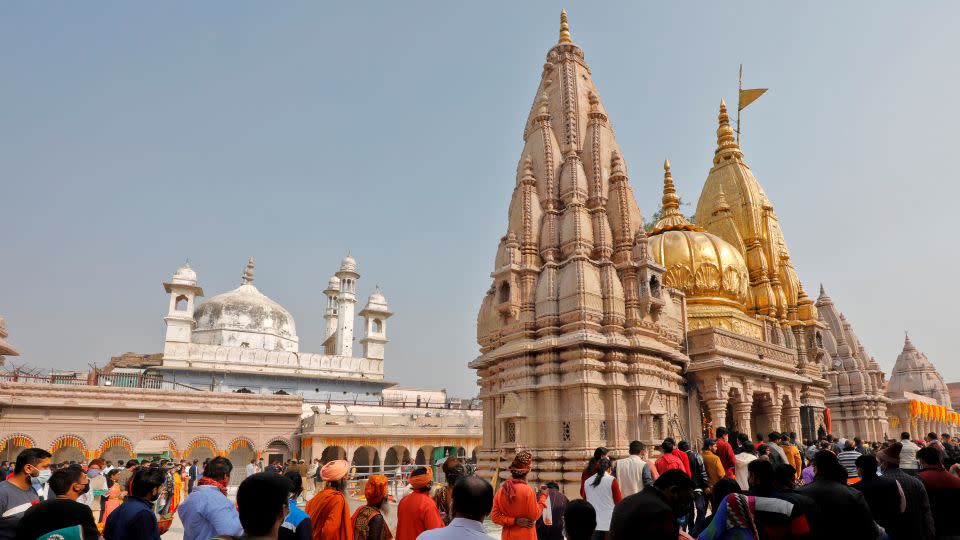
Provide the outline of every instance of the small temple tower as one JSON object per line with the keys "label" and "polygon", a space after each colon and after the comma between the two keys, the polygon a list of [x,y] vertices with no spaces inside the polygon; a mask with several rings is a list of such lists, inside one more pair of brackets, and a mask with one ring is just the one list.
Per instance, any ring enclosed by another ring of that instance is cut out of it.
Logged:
{"label": "small temple tower", "polygon": [[365,319],[365,334],[361,342],[363,346],[363,357],[383,360],[385,344],[389,341],[386,336],[386,319],[394,314],[389,310],[387,302],[378,285],[371,294],[365,307],[359,314]]}
{"label": "small temple tower", "polygon": [[339,271],[335,275],[340,281],[340,288],[337,297],[337,329],[334,354],[339,356],[352,357],[352,352],[356,300],[356,283],[360,276],[357,270],[356,261],[348,254],[342,261]]}
{"label": "small temple tower", "polygon": [[[177,269],[170,282],[163,283],[165,291],[170,295],[168,312],[164,319],[166,323],[165,343],[190,343],[193,330],[196,324],[193,316],[195,297],[203,297],[203,290],[198,285],[196,272],[190,267],[189,262],[185,262],[183,266]],[[252,264],[252,258],[248,264],[248,272]]]}

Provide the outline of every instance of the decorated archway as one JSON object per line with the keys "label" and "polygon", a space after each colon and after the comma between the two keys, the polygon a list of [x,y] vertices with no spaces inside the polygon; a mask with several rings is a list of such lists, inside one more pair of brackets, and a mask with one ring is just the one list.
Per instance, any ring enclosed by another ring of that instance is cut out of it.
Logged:
{"label": "decorated archway", "polygon": [[191,461],[196,460],[200,461],[201,463],[205,460],[218,456],[218,450],[216,444],[211,438],[204,436],[193,438],[184,451],[186,458]]}
{"label": "decorated archway", "polygon": [[107,437],[101,442],[96,453],[98,457],[108,462],[112,463],[116,461],[126,461],[134,457],[134,444],[130,439],[123,435],[115,434]]}
{"label": "decorated archway", "polygon": [[235,438],[229,443],[225,452],[226,456],[230,461],[233,466],[233,471],[231,474],[231,484],[239,484],[246,476],[246,465],[257,458],[255,446],[252,440],[246,437],[241,436]]}
{"label": "decorated archway", "polygon": [[168,442],[168,446],[171,456],[175,459],[180,457],[180,452],[178,448],[174,439],[169,436],[161,434],[159,434],[152,437],[151,440],[164,440]]}
{"label": "decorated archway", "polygon": [[36,447],[36,442],[31,436],[20,433],[14,433],[6,436],[0,444],[0,459],[8,461],[14,461],[22,450],[29,448]]}
{"label": "decorated archway", "polygon": [[404,446],[397,445],[388,449],[385,455],[383,463],[385,469],[395,469],[407,461],[412,461],[409,449]]}
{"label": "decorated archway", "polygon": [[293,446],[290,441],[282,437],[274,437],[268,441],[262,453],[266,456],[265,463],[285,462],[293,456],[292,450]]}
{"label": "decorated archway", "polygon": [[380,458],[378,450],[371,446],[362,446],[355,449],[352,461],[352,466],[356,468],[356,473],[360,475],[372,474],[380,469]]}
{"label": "decorated archway", "polygon": [[51,445],[49,450],[52,455],[51,462],[56,463],[69,462],[84,463],[88,456],[87,446],[85,441],[81,437],[71,434],[65,434],[56,438]]}

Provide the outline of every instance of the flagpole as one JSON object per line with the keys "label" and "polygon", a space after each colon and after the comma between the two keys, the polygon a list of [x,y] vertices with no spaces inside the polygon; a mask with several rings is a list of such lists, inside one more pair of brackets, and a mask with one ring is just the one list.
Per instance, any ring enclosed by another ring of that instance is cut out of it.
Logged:
{"label": "flagpole", "polygon": [[740,103],[742,92],[742,64],[741,62],[739,69],[738,96],[738,100],[737,103],[738,107],[736,123],[736,127],[737,143],[739,146],[740,140],[740,114],[741,108]]}

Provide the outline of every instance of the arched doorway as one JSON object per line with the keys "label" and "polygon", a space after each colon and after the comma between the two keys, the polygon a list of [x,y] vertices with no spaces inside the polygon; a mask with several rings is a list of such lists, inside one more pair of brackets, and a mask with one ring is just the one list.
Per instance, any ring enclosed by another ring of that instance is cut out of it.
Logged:
{"label": "arched doorway", "polygon": [[246,471],[246,467],[251,461],[256,459],[256,454],[255,447],[252,441],[244,437],[237,437],[228,445],[227,452],[227,457],[233,466],[233,470],[230,477],[230,485],[238,485],[247,476]]}
{"label": "arched doorway", "polygon": [[433,456],[434,446],[424,446],[419,448],[416,454],[415,461],[414,463],[417,465],[433,465]]}
{"label": "arched doorway", "polygon": [[388,471],[394,470],[400,467],[404,463],[411,460],[410,450],[403,446],[394,446],[387,450],[384,460],[384,469]]}
{"label": "arched doorway", "polygon": [[264,451],[266,458],[266,463],[284,463],[293,456],[290,443],[283,439],[279,438],[275,438],[268,443]]}
{"label": "arched doorway", "polygon": [[104,439],[100,444],[98,448],[97,456],[111,464],[120,461],[125,462],[133,458],[133,441],[122,435],[113,435]]}
{"label": "arched doorway", "polygon": [[215,442],[211,439],[207,437],[198,437],[189,444],[185,452],[187,460],[191,461],[198,460],[201,464],[206,460],[211,459],[219,454]]}
{"label": "arched doorway", "polygon": [[28,435],[18,433],[10,435],[0,444],[0,459],[8,461],[15,461],[20,452],[28,448],[32,448],[36,446],[36,442]]}
{"label": "arched doorway", "polygon": [[370,446],[361,446],[355,450],[351,464],[355,469],[355,474],[359,477],[365,477],[370,474],[374,474],[380,471],[380,457],[377,449]]}
{"label": "arched doorway", "polygon": [[345,460],[347,456],[346,450],[339,446],[328,446],[322,451],[321,458],[321,463],[324,464],[330,461],[337,460]]}
{"label": "arched doorway", "polygon": [[84,463],[86,458],[86,443],[79,437],[75,435],[63,435],[54,440],[51,446],[50,451],[52,455],[51,462],[56,463],[72,462],[77,463]]}

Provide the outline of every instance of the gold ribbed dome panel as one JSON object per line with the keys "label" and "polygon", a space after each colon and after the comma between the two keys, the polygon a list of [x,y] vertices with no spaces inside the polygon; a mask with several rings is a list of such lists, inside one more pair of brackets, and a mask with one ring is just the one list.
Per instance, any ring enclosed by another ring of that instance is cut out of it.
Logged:
{"label": "gold ribbed dome panel", "polygon": [[664,275],[664,284],[685,291],[690,303],[702,302],[706,303],[727,304],[742,310],[747,302],[748,275],[746,265],[740,253],[723,239],[707,232],[690,230],[671,230],[650,236],[649,243],[653,259],[666,268]]}

